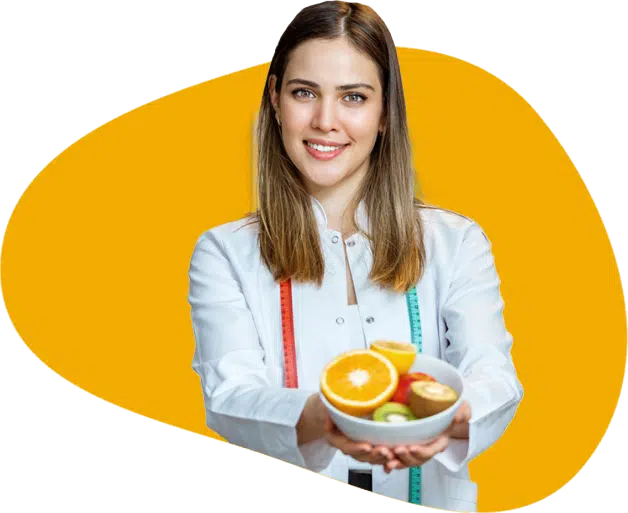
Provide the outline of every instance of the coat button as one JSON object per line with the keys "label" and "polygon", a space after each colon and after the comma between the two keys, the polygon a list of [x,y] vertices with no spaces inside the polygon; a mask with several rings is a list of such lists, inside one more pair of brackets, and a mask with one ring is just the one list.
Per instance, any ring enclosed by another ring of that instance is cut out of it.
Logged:
{"label": "coat button", "polygon": [[337,243],[339,239],[339,237],[337,236],[333,236],[331,240],[332,240],[333,243]]}
{"label": "coat button", "polygon": [[369,323],[369,324],[374,322],[374,318],[371,316],[370,316],[366,318],[366,322]]}
{"label": "coat button", "polygon": [[347,242],[347,245],[351,247],[355,245],[355,241],[351,240]]}
{"label": "coat button", "polygon": [[344,323],[344,319],[342,317],[338,317],[336,320],[337,324],[339,324],[340,325]]}

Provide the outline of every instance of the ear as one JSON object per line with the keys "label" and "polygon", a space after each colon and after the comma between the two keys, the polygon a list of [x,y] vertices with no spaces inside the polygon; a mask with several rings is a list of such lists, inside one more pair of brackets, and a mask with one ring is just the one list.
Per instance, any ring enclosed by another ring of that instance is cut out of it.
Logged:
{"label": "ear", "polygon": [[271,75],[269,78],[268,85],[270,97],[272,105],[278,109],[278,103],[279,95],[276,89],[277,78],[276,75]]}
{"label": "ear", "polygon": [[386,117],[382,116],[382,118],[379,125],[378,130],[381,133],[379,134],[383,133],[386,127],[386,123],[387,123]]}

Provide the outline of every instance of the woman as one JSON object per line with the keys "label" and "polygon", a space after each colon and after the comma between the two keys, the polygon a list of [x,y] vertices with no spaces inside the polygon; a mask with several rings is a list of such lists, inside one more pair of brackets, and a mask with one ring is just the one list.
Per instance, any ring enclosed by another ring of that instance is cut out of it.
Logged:
{"label": "woman", "polygon": [[[504,325],[499,284],[488,240],[477,223],[460,215],[425,205],[414,197],[414,176],[401,77],[394,43],[384,23],[372,9],[357,3],[326,2],[303,9],[282,35],[271,62],[258,120],[259,210],[249,217],[213,228],[199,238],[191,259],[189,297],[196,343],[193,366],[202,382],[208,427],[234,443],[400,500],[410,500],[409,469],[421,468],[421,504],[451,510],[476,511],[476,484],[469,480],[468,462],[496,442],[512,419],[523,393],[510,357],[512,339]],[[405,294],[415,286],[419,302],[423,352],[443,358],[460,369],[466,380],[467,398],[449,429],[431,444],[405,447],[375,447],[350,440],[333,426],[319,397],[319,381],[323,367],[336,355],[384,339],[411,342],[411,332]],[[283,349],[283,332],[288,314],[295,333],[297,387],[287,388]],[[280,283],[290,282],[292,305],[280,303]]]}

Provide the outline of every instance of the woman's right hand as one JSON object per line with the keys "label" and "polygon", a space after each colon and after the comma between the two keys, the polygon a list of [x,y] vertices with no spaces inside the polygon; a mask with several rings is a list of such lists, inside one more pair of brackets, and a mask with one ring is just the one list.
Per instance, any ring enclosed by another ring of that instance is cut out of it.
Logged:
{"label": "woman's right hand", "polygon": [[350,439],[339,430],[332,421],[324,404],[318,394],[312,394],[307,401],[297,426],[297,438],[299,445],[307,443],[318,438],[324,437],[330,445],[337,448],[345,454],[359,461],[378,465],[382,465],[397,459],[392,450],[384,446],[374,446],[368,443],[354,441]]}
{"label": "woman's right hand", "polygon": [[384,465],[397,459],[393,451],[383,445],[379,446],[364,442],[357,442],[350,439],[338,429],[329,416],[327,416],[325,426],[325,436],[329,444],[337,448],[347,455],[359,461],[376,465]]}

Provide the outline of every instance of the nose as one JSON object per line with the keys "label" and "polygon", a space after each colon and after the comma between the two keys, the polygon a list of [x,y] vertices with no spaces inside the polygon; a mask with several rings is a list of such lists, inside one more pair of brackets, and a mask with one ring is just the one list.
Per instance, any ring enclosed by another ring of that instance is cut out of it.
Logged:
{"label": "nose", "polygon": [[312,122],[312,127],[318,129],[323,132],[330,132],[333,130],[338,130],[339,119],[338,118],[338,114],[336,110],[336,105],[332,97],[328,99],[322,100],[316,104],[313,115]]}

